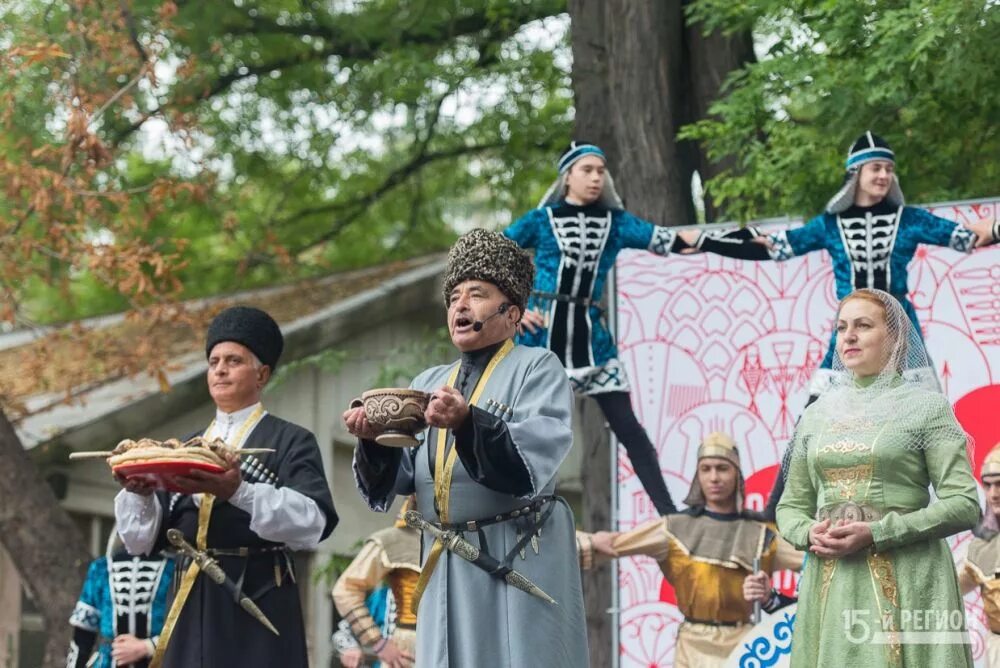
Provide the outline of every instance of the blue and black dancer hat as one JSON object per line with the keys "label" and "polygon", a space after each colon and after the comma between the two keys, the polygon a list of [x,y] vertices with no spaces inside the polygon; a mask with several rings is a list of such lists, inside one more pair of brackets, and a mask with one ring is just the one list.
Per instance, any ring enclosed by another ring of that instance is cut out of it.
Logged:
{"label": "blue and black dancer hat", "polygon": [[[561,155],[557,163],[558,177],[546,192],[539,203],[538,208],[542,208],[559,202],[564,199],[566,190],[566,177],[573,164],[585,157],[592,155],[600,158],[607,164],[607,157],[601,148],[594,144],[586,141],[577,140],[571,142]],[[605,171],[605,183],[598,203],[610,209],[620,209],[624,208],[622,201],[615,188],[614,182],[609,171]]]}
{"label": "blue and black dancer hat", "polygon": [[[861,166],[867,163],[877,161],[887,161],[895,164],[895,156],[887,141],[867,130],[850,146],[845,163],[846,172],[843,185],[836,195],[828,202],[826,209],[828,213],[839,213],[850,207],[854,202]],[[897,206],[902,206],[905,202],[897,176],[894,174],[886,200]]]}

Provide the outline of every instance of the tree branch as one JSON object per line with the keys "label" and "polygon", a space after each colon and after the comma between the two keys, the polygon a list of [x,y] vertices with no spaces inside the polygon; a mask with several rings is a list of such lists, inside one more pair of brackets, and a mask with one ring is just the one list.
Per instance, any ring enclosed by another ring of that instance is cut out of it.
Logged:
{"label": "tree branch", "polygon": [[131,43],[136,50],[144,67],[149,61],[149,57],[141,43],[134,17],[128,5],[128,0],[120,0],[119,3],[120,10],[126,27],[129,33]]}
{"label": "tree branch", "polygon": [[[326,232],[290,250],[291,256],[300,256],[304,253],[332,240],[357,219],[371,206],[403,183],[415,173],[432,163],[440,161],[502,148],[506,143],[499,141],[479,145],[454,147],[450,149],[433,152],[425,152],[416,154],[405,164],[390,172],[380,185],[372,191],[342,202],[333,202],[300,210],[275,223],[281,225],[300,220],[304,217],[348,211],[344,216],[336,220]],[[251,269],[273,260],[273,255],[263,255],[255,258],[245,265],[244,269]]]}
{"label": "tree branch", "polygon": [[[372,191],[346,201],[329,203],[304,209],[284,218],[279,224],[287,223],[307,216],[334,213],[354,208],[367,208],[405,181],[412,173],[434,162],[475,154],[503,147],[505,142],[498,141],[478,145],[453,147],[442,151],[417,153],[406,163],[389,173],[380,186]],[[333,237],[327,234],[305,245],[294,253],[300,253]]]}
{"label": "tree branch", "polygon": [[[335,56],[349,60],[375,60],[382,52],[406,47],[444,45],[458,38],[489,31],[490,35],[505,40],[512,32],[511,28],[496,30],[495,20],[487,8],[458,17],[449,23],[439,23],[437,31],[416,26],[399,32],[388,31],[375,37],[357,31],[352,21],[341,21],[338,25],[303,24],[283,25],[260,15],[241,14],[249,26],[230,26],[219,31],[233,35],[254,34],[285,34],[298,37],[309,36],[322,38],[328,42],[322,49],[310,49],[296,55],[254,65],[241,65],[223,74],[203,89],[194,99],[195,103],[203,102],[224,92],[235,83],[248,78],[324,60]],[[503,17],[508,26],[519,26],[531,21],[559,15],[565,11],[565,0],[543,0],[539,2],[518,4],[511,16]],[[118,133],[112,143],[117,146],[137,131],[149,119],[179,105],[172,101],[167,101]]]}

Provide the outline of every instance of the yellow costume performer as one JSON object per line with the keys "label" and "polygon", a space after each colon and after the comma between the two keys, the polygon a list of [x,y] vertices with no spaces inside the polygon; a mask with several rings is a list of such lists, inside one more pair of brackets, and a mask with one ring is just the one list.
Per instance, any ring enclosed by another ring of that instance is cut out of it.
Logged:
{"label": "yellow costume performer", "polygon": [[986,457],[981,467],[981,478],[987,490],[987,507],[980,525],[975,532],[976,536],[969,545],[967,557],[959,569],[959,580],[963,594],[979,588],[989,629],[991,633],[986,641],[987,659],[989,668],[1000,668],[1000,579],[997,574],[1000,569],[1000,520],[989,502],[993,485],[1000,485],[1000,444],[997,444]]}
{"label": "yellow costume performer", "polygon": [[402,519],[404,513],[411,508],[412,498],[405,501],[395,525],[376,532],[367,538],[360,552],[339,577],[332,591],[335,607],[350,625],[353,635],[363,647],[377,654],[387,642],[365,603],[367,595],[384,581],[391,588],[397,620],[389,638],[403,651],[412,656],[415,652],[416,626],[417,618],[412,604],[416,585],[420,572],[420,532],[406,526]]}
{"label": "yellow costume performer", "polygon": [[[721,513],[707,510],[699,478],[695,474],[686,502],[689,508],[684,512],[658,518],[617,536],[612,543],[618,556],[647,555],[656,560],[665,578],[674,588],[678,607],[685,618],[679,629],[674,659],[675,668],[719,668],[751,627],[752,604],[744,599],[742,587],[745,577],[753,572],[754,559],[760,559],[760,568],[766,572],[784,569],[800,570],[804,556],[779,537],[771,526],[746,518],[741,512]],[[698,461],[708,458],[724,459],[735,466],[738,478],[734,508],[742,508],[744,482],[736,443],[727,435],[715,432],[707,436],[698,449]],[[591,534],[579,533],[578,538],[582,568],[588,568],[599,555],[593,554]],[[779,605],[773,597],[765,610],[771,611]]]}

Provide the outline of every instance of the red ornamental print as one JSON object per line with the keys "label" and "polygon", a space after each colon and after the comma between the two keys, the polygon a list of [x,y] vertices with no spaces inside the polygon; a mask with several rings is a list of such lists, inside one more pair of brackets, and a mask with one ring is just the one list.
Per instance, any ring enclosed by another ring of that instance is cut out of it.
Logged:
{"label": "red ornamental print", "polygon": [[[783,453],[808,396],[808,381],[826,351],[837,304],[831,264],[825,251],[786,262],[744,262],[708,255],[658,257],[641,251],[621,254],[616,270],[616,320],[621,359],[631,379],[633,407],[659,453],[661,468],[673,497],[679,501],[687,495],[699,440],[712,430],[729,431],[740,445],[748,508],[760,508],[768,495]],[[1000,421],[993,419],[1000,402],[1000,246],[963,254],[944,248],[921,247],[909,268],[910,297],[917,309],[934,367],[961,423],[975,441],[971,460],[977,471],[988,450],[1000,441]],[[666,667],[672,665],[676,630],[681,619],[672,590],[651,558],[639,557],[619,561],[619,655],[622,668]],[[656,514],[621,449],[617,474],[620,530],[629,530]],[[933,214],[963,222],[995,217],[1000,206],[993,200],[929,207]],[[983,666],[986,633],[978,593],[966,597],[974,655]],[[784,593],[794,593],[796,578],[791,574],[776,574],[775,581]],[[949,541],[959,558],[967,545],[968,533]]]}

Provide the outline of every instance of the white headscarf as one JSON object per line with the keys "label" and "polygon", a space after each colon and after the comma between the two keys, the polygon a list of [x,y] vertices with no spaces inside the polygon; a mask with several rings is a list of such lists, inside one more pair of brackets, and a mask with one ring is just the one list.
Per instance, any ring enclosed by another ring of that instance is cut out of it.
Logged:
{"label": "white headscarf", "polygon": [[[970,439],[951,412],[950,419],[940,420],[939,408],[948,401],[938,388],[923,340],[899,302],[887,292],[867,288],[853,292],[841,301],[841,305],[862,293],[875,298],[883,305],[888,334],[885,340],[885,364],[875,376],[860,377],[845,366],[837,353],[833,365],[834,377],[829,389],[807,408],[803,418],[814,424],[823,424],[827,433],[848,433],[870,429],[872,425],[884,425],[895,432],[892,441],[908,449],[924,449],[938,444]],[[808,444],[797,434],[786,456],[808,456]],[[921,419],[917,412],[935,409],[935,418]],[[909,432],[899,438],[899,431]]]}

